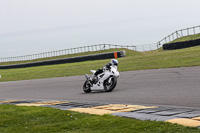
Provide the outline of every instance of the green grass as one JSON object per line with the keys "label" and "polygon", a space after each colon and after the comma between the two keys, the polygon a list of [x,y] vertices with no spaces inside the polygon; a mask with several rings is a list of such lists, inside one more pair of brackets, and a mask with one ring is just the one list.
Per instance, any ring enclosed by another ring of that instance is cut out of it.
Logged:
{"label": "green grass", "polygon": [[200,132],[200,130],[196,128],[186,127],[180,125],[163,122],[147,121],[143,121],[139,120],[113,116],[109,115],[97,116],[99,115],[92,115],[64,110],[57,109],[45,107],[20,107],[13,105],[0,105],[0,132],[3,133],[24,133],[22,132],[29,133],[52,133],[50,132],[59,133],[65,133],[63,132],[72,133],[121,133],[166,133],[164,132],[171,133],[195,133]]}
{"label": "green grass", "polygon": [[[147,52],[137,52],[129,50],[126,50],[127,56],[123,58],[119,58],[119,63],[118,70],[122,72],[123,71],[131,71],[140,70],[153,69],[166,68],[183,67],[196,66],[200,66],[200,46],[196,46],[196,47],[187,48],[183,49],[168,51],[159,50]],[[12,69],[0,69],[0,73],[2,77],[0,80],[0,82],[7,81],[25,80],[32,79],[50,78],[55,77],[60,77],[78,75],[83,75],[87,73],[91,74],[88,70],[93,69],[103,68],[101,67],[110,61],[111,60],[105,60],[88,61],[76,63],[71,63],[56,65],[42,66],[26,68]]]}
{"label": "green grass", "polygon": [[198,39],[200,39],[200,34],[194,34],[196,35],[191,35],[182,37],[174,40],[174,41],[169,42],[169,43],[180,42],[193,40]]}

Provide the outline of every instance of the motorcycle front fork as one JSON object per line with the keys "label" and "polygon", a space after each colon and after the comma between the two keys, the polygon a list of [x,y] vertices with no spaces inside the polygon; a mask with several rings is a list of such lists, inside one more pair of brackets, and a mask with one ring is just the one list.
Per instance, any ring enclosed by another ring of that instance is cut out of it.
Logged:
{"label": "motorcycle front fork", "polygon": [[88,74],[85,74],[86,79],[92,88],[93,84],[91,82],[90,78]]}
{"label": "motorcycle front fork", "polygon": [[90,80],[90,78],[88,74],[85,74],[86,80]]}
{"label": "motorcycle front fork", "polygon": [[109,85],[111,83],[111,79],[113,78],[109,77],[108,81]]}

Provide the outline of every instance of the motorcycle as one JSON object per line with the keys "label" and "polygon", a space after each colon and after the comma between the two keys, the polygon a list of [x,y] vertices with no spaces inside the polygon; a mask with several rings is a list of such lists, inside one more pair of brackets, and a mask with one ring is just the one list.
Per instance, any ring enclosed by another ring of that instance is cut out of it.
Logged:
{"label": "motorcycle", "polygon": [[[119,76],[119,72],[116,67],[110,66],[110,69],[105,69],[102,74],[97,75],[93,81],[90,81],[93,79],[87,74],[85,75],[86,79],[86,80],[83,86],[83,91],[86,93],[90,93],[92,91],[103,91],[110,92],[116,87],[117,83],[117,79]],[[93,73],[92,77],[94,77],[94,73],[96,72],[95,70],[90,70],[92,74]]]}

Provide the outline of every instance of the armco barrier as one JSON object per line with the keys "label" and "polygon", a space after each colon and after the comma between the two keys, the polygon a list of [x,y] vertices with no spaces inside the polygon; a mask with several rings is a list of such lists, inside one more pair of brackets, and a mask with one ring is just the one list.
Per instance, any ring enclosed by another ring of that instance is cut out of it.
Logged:
{"label": "armco barrier", "polygon": [[69,58],[65,58],[53,60],[44,61],[28,63],[22,64],[8,65],[4,66],[0,66],[0,69],[8,69],[19,68],[32,67],[37,66],[50,65],[59,64],[68,63],[79,62],[93,60],[97,60],[106,59],[117,58],[124,57],[125,55],[125,51],[121,51],[117,52],[113,52],[100,54],[90,55],[75,57]]}
{"label": "armco barrier", "polygon": [[163,49],[166,50],[172,50],[177,49],[186,48],[194,46],[200,45],[200,39],[197,39],[195,40],[186,41],[182,42],[178,42],[166,44],[163,45]]}

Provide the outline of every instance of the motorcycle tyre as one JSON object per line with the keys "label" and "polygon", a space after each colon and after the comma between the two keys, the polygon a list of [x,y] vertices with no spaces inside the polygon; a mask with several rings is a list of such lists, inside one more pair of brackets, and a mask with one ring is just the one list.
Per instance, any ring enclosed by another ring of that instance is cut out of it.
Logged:
{"label": "motorcycle tyre", "polygon": [[84,85],[83,86],[83,91],[86,93],[90,93],[91,92],[91,88],[86,86],[88,81],[85,81]]}
{"label": "motorcycle tyre", "polygon": [[109,77],[106,81],[105,79],[104,85],[104,89],[107,93],[108,92],[114,91],[112,90],[116,87],[117,83],[117,77],[113,76],[112,75],[113,80],[112,78],[113,82],[112,84],[109,88],[108,90],[106,86],[106,82],[108,82]]}

